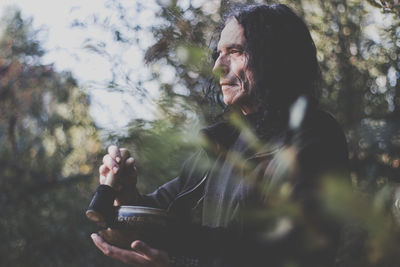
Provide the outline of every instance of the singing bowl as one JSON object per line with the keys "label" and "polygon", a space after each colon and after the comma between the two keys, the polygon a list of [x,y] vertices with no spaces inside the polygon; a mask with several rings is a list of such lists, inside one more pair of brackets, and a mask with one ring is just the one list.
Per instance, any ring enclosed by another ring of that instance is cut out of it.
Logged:
{"label": "singing bowl", "polygon": [[115,217],[112,224],[106,229],[100,230],[99,234],[104,240],[113,245],[122,248],[130,248],[131,243],[135,240],[141,240],[152,246],[161,248],[167,232],[168,215],[166,211],[161,209],[139,206],[121,206],[116,209]]}

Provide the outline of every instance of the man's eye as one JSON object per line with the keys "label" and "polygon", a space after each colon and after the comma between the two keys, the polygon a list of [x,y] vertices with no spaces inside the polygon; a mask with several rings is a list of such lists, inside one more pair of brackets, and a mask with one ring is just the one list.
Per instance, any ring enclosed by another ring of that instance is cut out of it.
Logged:
{"label": "man's eye", "polygon": [[231,52],[229,53],[234,54],[241,53],[241,50],[233,49],[229,51]]}

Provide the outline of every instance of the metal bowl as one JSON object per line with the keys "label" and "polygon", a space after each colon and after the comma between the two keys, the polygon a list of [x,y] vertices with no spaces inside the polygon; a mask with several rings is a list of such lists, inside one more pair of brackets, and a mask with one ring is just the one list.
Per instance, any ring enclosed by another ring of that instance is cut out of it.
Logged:
{"label": "metal bowl", "polygon": [[155,208],[139,206],[121,206],[116,209],[115,217],[110,227],[99,231],[99,235],[106,241],[111,244],[121,248],[129,248],[131,243],[135,240],[141,240],[154,247],[162,248],[167,230],[168,218],[168,213],[164,210]]}

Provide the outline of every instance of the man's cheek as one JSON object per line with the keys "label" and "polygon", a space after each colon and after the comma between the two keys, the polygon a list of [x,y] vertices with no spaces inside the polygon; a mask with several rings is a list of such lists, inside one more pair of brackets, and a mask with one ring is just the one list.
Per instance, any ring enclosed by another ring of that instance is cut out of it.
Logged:
{"label": "man's cheek", "polygon": [[246,73],[243,71],[241,71],[236,74],[237,81],[238,79],[240,86],[240,91],[245,91],[246,88],[245,87],[247,78],[246,77]]}
{"label": "man's cheek", "polygon": [[241,91],[244,92],[249,92],[250,87],[249,78],[246,72],[244,71],[243,70],[240,74]]}
{"label": "man's cheek", "polygon": [[251,71],[247,71],[245,74],[245,80],[246,88],[246,92],[250,93],[248,94],[252,93],[253,88],[255,88],[254,80],[254,76],[252,72]]}

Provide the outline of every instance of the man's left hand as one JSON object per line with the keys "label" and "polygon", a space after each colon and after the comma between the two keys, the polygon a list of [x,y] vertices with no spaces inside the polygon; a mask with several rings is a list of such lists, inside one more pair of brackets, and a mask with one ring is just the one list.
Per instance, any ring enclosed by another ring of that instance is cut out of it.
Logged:
{"label": "man's left hand", "polygon": [[132,250],[128,250],[119,248],[111,245],[106,242],[97,234],[92,234],[91,237],[95,245],[107,256],[121,261],[131,266],[144,267],[170,267],[168,254],[164,251],[152,248],[143,242],[139,240],[132,242],[131,246]]}

